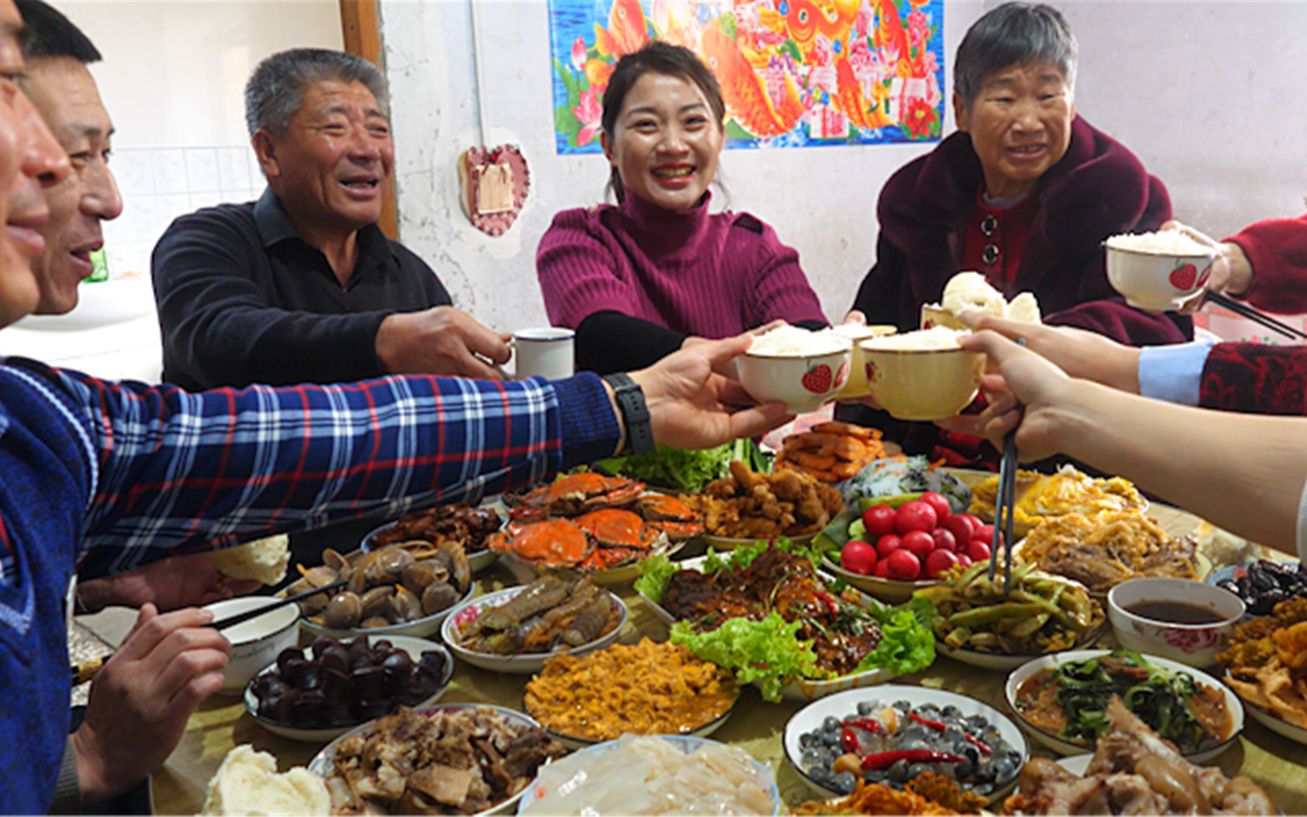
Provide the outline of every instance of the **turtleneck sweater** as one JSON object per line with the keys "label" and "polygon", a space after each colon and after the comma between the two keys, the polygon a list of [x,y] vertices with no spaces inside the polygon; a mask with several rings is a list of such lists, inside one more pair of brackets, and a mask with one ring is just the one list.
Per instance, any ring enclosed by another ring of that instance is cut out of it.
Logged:
{"label": "turtleneck sweater", "polygon": [[[560,211],[542,239],[537,255],[537,271],[549,319],[552,324],[577,329],[577,358],[579,367],[605,369],[638,368],[673,350],[689,335],[713,339],[732,336],[779,318],[794,323],[823,325],[827,322],[800,266],[797,252],[780,241],[771,227],[749,213],[709,213],[709,193],[692,211],[678,212],[659,207],[626,190],[621,204]],[[642,328],[619,316],[653,325]]]}

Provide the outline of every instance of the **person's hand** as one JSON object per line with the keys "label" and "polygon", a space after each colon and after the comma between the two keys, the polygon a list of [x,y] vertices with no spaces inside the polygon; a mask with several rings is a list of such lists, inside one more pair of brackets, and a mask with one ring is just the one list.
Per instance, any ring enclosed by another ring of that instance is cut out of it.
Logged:
{"label": "person's hand", "polygon": [[792,416],[781,402],[757,406],[738,383],[716,372],[749,348],[753,338],[748,333],[731,338],[698,344],[669,355],[653,366],[630,375],[642,388],[650,414],[654,439],[659,443],[682,449],[710,448],[740,438],[758,436],[788,421]]}
{"label": "person's hand", "polygon": [[988,330],[995,331],[1010,339],[1023,339],[1027,347],[1050,361],[1072,377],[1087,379],[1130,393],[1139,393],[1138,374],[1140,349],[1120,344],[1099,334],[1071,327],[1059,327],[1019,322],[997,317],[974,309],[964,309],[957,317],[973,331]]}
{"label": "person's hand", "polygon": [[964,415],[938,422],[938,426],[954,432],[984,436],[1001,451],[1004,434],[1017,428],[1016,444],[1022,460],[1040,460],[1058,452],[1057,416],[1073,381],[1063,371],[1043,357],[1010,341],[993,331],[981,331],[960,339],[959,343],[965,349],[984,353],[997,373],[985,375],[981,383],[989,404],[980,415]]}
{"label": "person's hand", "polygon": [[208,696],[220,690],[231,646],[221,633],[204,626],[214,618],[211,612],[194,608],[163,614],[147,603],[119,650],[107,661],[91,685],[85,720],[72,737],[83,803],[97,802],[125,791],[161,766],[182,739],[188,718]]}
{"label": "person's hand", "polygon": [[163,611],[200,606],[256,591],[260,586],[260,582],[238,580],[227,577],[218,571],[205,553],[171,557],[130,572],[79,583],[77,591],[79,606],[88,612],[95,612],[112,605],[139,608],[150,602]]}
{"label": "person's hand", "polygon": [[847,313],[842,322],[844,324],[866,325],[866,316],[862,311],[854,309]]}
{"label": "person's hand", "polygon": [[505,376],[500,367],[510,359],[511,353],[507,344],[510,336],[498,334],[484,326],[467,314],[452,307],[442,306],[419,312],[391,314],[384,319],[377,330],[375,354],[390,374],[427,374],[462,376],[483,379],[501,379]]}
{"label": "person's hand", "polygon": [[1178,311],[1183,314],[1191,314],[1199,310],[1203,304],[1208,291],[1225,294],[1240,295],[1249,289],[1253,281],[1253,271],[1250,261],[1240,246],[1230,242],[1219,242],[1197,229],[1178,221],[1168,220],[1160,229],[1177,231],[1210,248],[1215,254],[1211,275],[1204,289],[1187,300]]}

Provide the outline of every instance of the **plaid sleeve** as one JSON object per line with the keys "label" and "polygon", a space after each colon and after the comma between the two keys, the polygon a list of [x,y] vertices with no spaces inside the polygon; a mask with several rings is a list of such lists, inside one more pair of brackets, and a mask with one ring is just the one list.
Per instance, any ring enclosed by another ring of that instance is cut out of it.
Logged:
{"label": "plaid sleeve", "polygon": [[270,533],[305,529],[364,514],[396,516],[416,504],[473,498],[543,479],[563,466],[565,449],[596,457],[612,452],[619,432],[599,379],[587,374],[554,385],[543,381],[487,382],[452,378],[393,377],[336,386],[263,387],[191,393],[175,388],[111,383],[63,372],[60,376],[83,410],[93,446],[98,480],[87,513],[82,572],[91,576],[127,570],[179,548],[219,547]]}

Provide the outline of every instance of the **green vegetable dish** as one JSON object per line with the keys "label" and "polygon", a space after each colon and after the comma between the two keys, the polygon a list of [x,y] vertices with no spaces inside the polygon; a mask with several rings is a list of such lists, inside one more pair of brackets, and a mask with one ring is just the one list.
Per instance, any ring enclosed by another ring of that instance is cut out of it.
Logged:
{"label": "green vegetable dish", "polygon": [[730,476],[729,463],[735,460],[743,461],[752,471],[763,473],[771,471],[771,456],[761,451],[752,440],[743,439],[714,448],[702,450],[682,450],[659,445],[652,451],[638,455],[606,459],[593,464],[594,470],[613,476],[621,476],[640,481],[651,487],[692,493],[696,493],[713,480]]}
{"label": "green vegetable dish", "polygon": [[1193,675],[1156,666],[1137,652],[1117,651],[1094,658],[1064,663],[1055,669],[1040,670],[1022,683],[1016,693],[1015,708],[1032,725],[1068,741],[1090,746],[1111,727],[1105,710],[1113,696],[1119,696],[1126,707],[1162,737],[1175,743],[1182,754],[1195,754],[1218,745],[1230,736],[1234,720],[1227,708],[1224,693],[1219,688],[1196,681]]}
{"label": "green vegetable dish", "polygon": [[935,611],[928,601],[916,600],[900,607],[886,607],[816,573],[820,553],[783,539],[736,549],[724,558],[711,552],[698,569],[682,569],[662,556],[641,562],[642,577],[636,583],[637,590],[679,619],[671,628],[671,642],[685,645],[697,656],[733,670],[741,683],[756,683],[767,700],[778,700],[784,687],[801,680],[825,680],[878,668],[902,675],[924,669],[935,660],[934,639],[929,626]]}

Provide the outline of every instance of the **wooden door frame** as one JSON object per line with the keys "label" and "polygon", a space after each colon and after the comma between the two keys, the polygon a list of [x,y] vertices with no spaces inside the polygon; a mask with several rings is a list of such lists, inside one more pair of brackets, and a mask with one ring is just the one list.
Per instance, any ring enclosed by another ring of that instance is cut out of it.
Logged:
{"label": "wooden door frame", "polygon": [[[346,52],[362,57],[375,65],[385,73],[378,0],[338,0],[341,18],[344,47]],[[385,234],[393,239],[398,239],[398,224],[394,177],[392,172],[391,184],[384,200],[379,225]]]}

